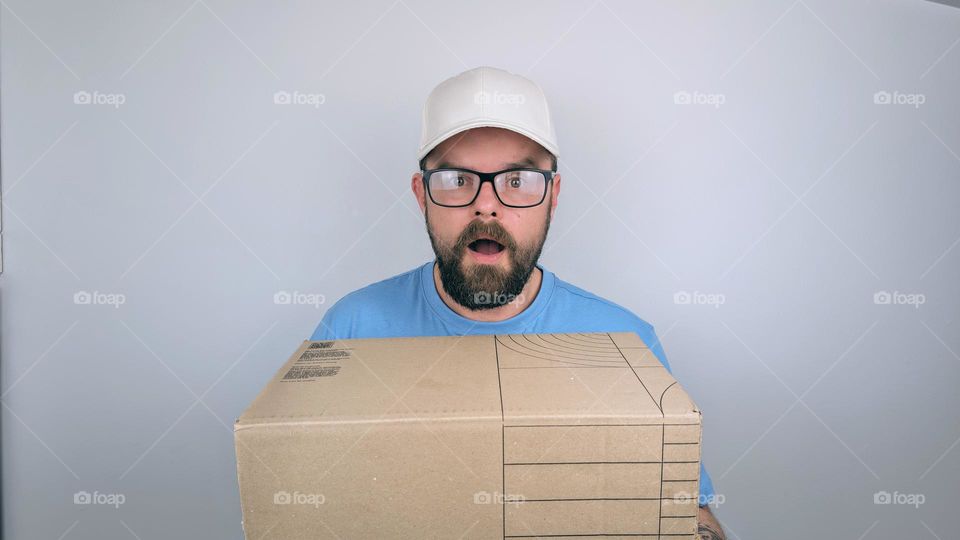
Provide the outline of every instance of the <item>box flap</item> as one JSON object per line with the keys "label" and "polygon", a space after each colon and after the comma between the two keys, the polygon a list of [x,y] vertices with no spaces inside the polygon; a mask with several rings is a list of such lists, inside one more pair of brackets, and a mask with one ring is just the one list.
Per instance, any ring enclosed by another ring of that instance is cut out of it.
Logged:
{"label": "box flap", "polygon": [[480,335],[376,339],[362,339],[304,342],[237,421],[237,428],[268,424],[395,422],[431,420],[494,420],[508,425],[585,423],[607,424],[640,421],[644,423],[699,422],[699,410],[637,334],[630,332],[612,333],[575,333]]}

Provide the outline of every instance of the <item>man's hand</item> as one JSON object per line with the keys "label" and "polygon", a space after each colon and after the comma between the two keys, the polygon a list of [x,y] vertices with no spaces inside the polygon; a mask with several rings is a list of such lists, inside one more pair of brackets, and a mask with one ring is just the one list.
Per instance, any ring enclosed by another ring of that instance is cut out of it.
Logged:
{"label": "man's hand", "polygon": [[701,506],[698,511],[698,521],[697,540],[726,540],[721,526],[713,515],[708,506]]}

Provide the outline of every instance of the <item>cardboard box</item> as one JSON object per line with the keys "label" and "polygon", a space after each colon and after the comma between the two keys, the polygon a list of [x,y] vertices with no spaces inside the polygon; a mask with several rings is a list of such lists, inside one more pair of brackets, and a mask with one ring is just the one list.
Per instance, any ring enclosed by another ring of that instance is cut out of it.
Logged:
{"label": "cardboard box", "polygon": [[614,537],[695,539],[701,434],[700,411],[636,333],[592,333],[484,335],[304,342],[236,422],[235,439],[244,531],[248,539],[387,538],[610,538]]}

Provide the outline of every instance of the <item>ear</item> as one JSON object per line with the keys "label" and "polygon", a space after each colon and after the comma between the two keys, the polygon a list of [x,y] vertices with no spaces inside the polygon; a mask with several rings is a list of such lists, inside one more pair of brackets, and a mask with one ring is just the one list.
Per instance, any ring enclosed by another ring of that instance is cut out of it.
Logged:
{"label": "ear", "polygon": [[562,176],[558,173],[553,175],[553,183],[551,191],[551,205],[550,209],[551,215],[551,220],[553,219],[556,208],[558,204],[561,187]]}
{"label": "ear", "polygon": [[422,179],[422,173],[418,171],[419,172],[414,173],[411,180],[411,188],[421,209],[421,212],[425,214],[426,203],[424,187]]}

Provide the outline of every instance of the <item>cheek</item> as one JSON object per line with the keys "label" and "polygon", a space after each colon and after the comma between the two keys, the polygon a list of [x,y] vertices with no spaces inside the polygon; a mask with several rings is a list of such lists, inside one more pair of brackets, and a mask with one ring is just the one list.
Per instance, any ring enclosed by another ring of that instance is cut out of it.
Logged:
{"label": "cheek", "polygon": [[517,243],[521,245],[527,245],[539,239],[543,232],[546,216],[544,212],[538,212],[527,214],[515,214],[508,216],[504,216],[503,224],[506,229],[512,236]]}
{"label": "cheek", "polygon": [[432,208],[428,213],[428,220],[432,231],[435,236],[450,244],[456,242],[464,229],[470,221],[469,217],[461,212],[453,212],[448,209],[442,209]]}

